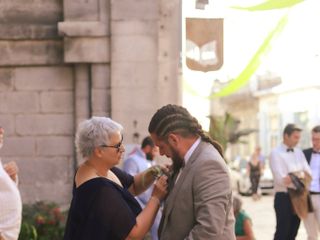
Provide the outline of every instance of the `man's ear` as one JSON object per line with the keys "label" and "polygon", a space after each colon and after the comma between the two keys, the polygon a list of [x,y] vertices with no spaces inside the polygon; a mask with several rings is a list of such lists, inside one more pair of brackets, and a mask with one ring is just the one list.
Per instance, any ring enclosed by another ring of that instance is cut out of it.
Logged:
{"label": "man's ear", "polygon": [[174,146],[177,146],[179,141],[179,136],[173,133],[170,133],[168,136],[168,143],[169,143]]}

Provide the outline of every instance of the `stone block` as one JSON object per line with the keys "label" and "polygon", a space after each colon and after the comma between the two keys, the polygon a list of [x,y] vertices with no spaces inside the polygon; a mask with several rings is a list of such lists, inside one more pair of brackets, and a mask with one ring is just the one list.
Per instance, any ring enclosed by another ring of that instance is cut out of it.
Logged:
{"label": "stone block", "polygon": [[33,91],[52,90],[73,90],[73,72],[71,67],[26,67],[22,68],[15,68],[15,88],[18,90],[29,90]]}
{"label": "stone block", "polygon": [[72,161],[70,157],[59,156],[53,157],[42,157],[36,156],[38,157],[25,157],[27,158],[20,157],[15,160],[16,161],[20,171],[20,180],[21,184],[28,184],[37,183],[37,185],[40,183],[48,184],[55,183],[67,183],[70,179],[71,174],[72,176]]}
{"label": "stone block", "polygon": [[9,156],[14,157],[24,156],[22,157],[29,156],[34,156],[35,154],[36,147],[35,140],[33,137],[7,137],[6,136],[4,145],[1,151],[1,156],[5,158],[5,157]]}
{"label": "stone block", "polygon": [[30,135],[34,136],[45,135],[73,135],[73,116],[70,114],[37,114],[33,115],[25,114],[23,115],[18,115],[16,118],[16,130],[17,134],[22,135]]}
{"label": "stone block", "polygon": [[[19,178],[20,183],[19,187],[22,197],[23,203],[32,203],[36,201],[52,201],[62,205],[70,202],[73,181],[72,180],[74,173],[72,166],[72,159],[65,157],[46,157],[26,158],[20,157],[15,159],[20,171]],[[15,160],[13,159],[6,159],[9,160]]]}
{"label": "stone block", "polygon": [[110,65],[108,64],[92,64],[92,88],[105,89],[110,88]]}
{"label": "stone block", "polygon": [[[149,109],[144,109],[141,111],[130,111],[117,109],[112,111],[112,118],[122,124],[124,128],[124,140],[125,144],[130,144],[135,143],[140,144],[143,138],[144,137],[148,135],[148,133],[147,129],[151,118],[154,113],[155,113],[156,109],[153,107],[149,107]],[[134,136],[135,132],[139,134],[139,138],[137,140],[135,136]],[[136,128],[135,126],[134,128],[135,124],[136,122]]]}
{"label": "stone block", "polygon": [[159,4],[156,3],[159,1],[151,0],[134,0],[136,1],[128,0],[113,0],[115,1],[111,1],[111,6],[112,10],[111,15],[112,20],[157,20],[159,16]]}
{"label": "stone block", "polygon": [[61,41],[51,40],[44,41],[0,41],[0,66],[13,66],[20,65],[24,66],[29,65],[46,65],[59,64],[63,63],[63,47]]}
{"label": "stone block", "polygon": [[78,125],[79,121],[89,118],[91,113],[90,112],[89,100],[90,98],[89,92],[90,87],[89,80],[89,65],[87,64],[76,64],[75,69],[75,88],[74,92],[75,96],[75,107],[76,125]]}
{"label": "stone block", "polygon": [[1,0],[0,6],[1,12],[0,19],[0,23],[11,23],[34,24],[34,23],[41,24],[54,24],[62,19],[62,0],[34,0],[30,1],[12,0]]}
{"label": "stone block", "polygon": [[4,91],[5,92],[13,89],[13,69],[11,68],[0,68],[0,92]]}
{"label": "stone block", "polygon": [[59,34],[60,36],[71,37],[96,37],[107,36],[108,32],[108,27],[105,23],[99,22],[87,22],[83,21],[81,22],[59,22],[58,24]]}
{"label": "stone block", "polygon": [[9,92],[7,93],[0,93],[0,108],[1,112],[8,113],[22,113],[26,112],[31,113],[35,113],[39,111],[39,98],[38,93],[30,92]]}
{"label": "stone block", "polygon": [[45,92],[41,92],[40,96],[40,100],[41,112],[46,113],[69,113],[73,112],[73,92],[69,91],[68,92],[64,91],[65,92],[51,91],[47,91]]}
{"label": "stone block", "polygon": [[21,184],[44,183],[51,183],[55,181],[57,182],[64,183],[68,182],[69,173],[71,166],[72,166],[68,160],[68,158],[59,156],[57,157],[46,157],[24,158],[20,158],[16,160],[18,166],[20,170],[20,178]]}
{"label": "stone block", "polygon": [[107,116],[106,115],[108,107],[107,90],[99,89],[93,89],[92,92],[92,109],[93,115]]}
{"label": "stone block", "polygon": [[15,130],[15,119],[13,114],[5,114],[1,113],[0,116],[0,126],[4,128],[5,132],[5,138],[14,134]]}
{"label": "stone block", "polygon": [[[155,94],[157,92],[155,86],[135,87],[131,87],[124,88],[126,87],[116,88],[113,89],[112,100],[112,106],[113,112],[121,109],[126,115],[132,117],[131,112],[138,112],[143,115],[145,110],[152,109],[157,102],[157,98]],[[134,104],[136,107],[131,106]]]}
{"label": "stone block", "polygon": [[70,181],[70,183],[64,183],[48,184],[44,183],[40,184],[40,183],[27,184],[21,183],[19,186],[21,197],[24,204],[31,204],[36,202],[39,201],[54,202],[60,205],[64,206],[65,210],[69,208],[72,195],[72,189],[73,185]]}
{"label": "stone block", "polygon": [[158,21],[154,20],[147,20],[149,21],[141,20],[133,20],[129,21],[113,21],[112,26],[112,36],[125,35],[146,35],[153,36],[156,38],[158,35]]}
{"label": "stone block", "polygon": [[173,43],[171,39],[169,39],[166,37],[161,37],[163,38],[158,38],[158,40],[159,46],[158,44],[159,49],[159,53],[158,58],[159,62],[163,62],[166,63],[169,61],[173,61],[177,63],[176,65],[178,66],[179,61],[180,45],[179,43]]}
{"label": "stone block", "polygon": [[179,67],[177,62],[173,61],[170,61],[166,62],[162,62],[158,64],[159,68],[159,75],[157,83],[160,89],[165,90],[164,93],[170,93],[168,94],[177,93],[180,88],[180,82],[178,72]]}
{"label": "stone block", "polygon": [[64,48],[64,61],[67,63],[105,63],[110,62],[109,50],[110,44],[109,38],[105,37],[87,38],[71,38],[65,37],[64,40],[65,47]]}
{"label": "stone block", "polygon": [[120,61],[134,62],[149,61],[156,61],[158,56],[158,52],[157,37],[154,37],[142,35],[132,35],[130,36],[113,36],[112,41],[112,61],[117,62],[116,65]]}
{"label": "stone block", "polygon": [[123,61],[116,64],[111,64],[112,72],[112,87],[126,87],[130,86],[134,87],[155,86],[158,76],[158,63],[155,61],[145,62],[147,61],[137,62],[133,62]]}
{"label": "stone block", "polygon": [[65,21],[98,21],[99,19],[99,0],[64,0],[63,3],[64,13],[64,17]]}
{"label": "stone block", "polygon": [[[108,26],[110,25],[111,13],[111,5],[110,0],[99,0],[99,21],[104,23],[108,25]],[[110,31],[109,28],[108,31]]]}
{"label": "stone block", "polygon": [[36,141],[37,145],[37,156],[72,156],[74,151],[74,140],[72,136],[67,137],[59,136],[51,136],[49,137],[38,137]]}
{"label": "stone block", "polygon": [[37,40],[54,39],[59,39],[58,32],[58,28],[57,28],[56,24],[52,25],[38,24],[26,24],[20,23],[16,24],[10,23],[0,23],[0,39],[7,40],[32,40],[39,39]]}

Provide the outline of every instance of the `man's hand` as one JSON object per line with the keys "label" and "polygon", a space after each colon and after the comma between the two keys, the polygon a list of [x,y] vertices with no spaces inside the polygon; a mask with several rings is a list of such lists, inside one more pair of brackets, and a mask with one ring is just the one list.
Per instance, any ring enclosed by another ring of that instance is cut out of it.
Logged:
{"label": "man's hand", "polygon": [[12,180],[16,182],[17,181],[18,173],[19,169],[18,171],[18,167],[16,163],[17,162],[11,161],[3,165],[4,169],[10,177]]}

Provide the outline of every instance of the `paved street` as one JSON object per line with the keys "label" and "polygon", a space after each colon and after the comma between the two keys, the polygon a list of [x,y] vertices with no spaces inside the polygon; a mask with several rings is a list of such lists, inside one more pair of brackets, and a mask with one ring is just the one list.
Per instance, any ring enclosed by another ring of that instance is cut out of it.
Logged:
{"label": "paved street", "polygon": [[[252,219],[253,225],[253,229],[257,240],[272,240],[275,228],[275,215],[273,207],[273,196],[271,195],[269,196],[262,196],[261,200],[257,201],[253,201],[251,197],[242,197],[243,201],[243,209],[249,214]],[[297,240],[307,240],[305,229],[303,223],[301,223],[298,235]]]}

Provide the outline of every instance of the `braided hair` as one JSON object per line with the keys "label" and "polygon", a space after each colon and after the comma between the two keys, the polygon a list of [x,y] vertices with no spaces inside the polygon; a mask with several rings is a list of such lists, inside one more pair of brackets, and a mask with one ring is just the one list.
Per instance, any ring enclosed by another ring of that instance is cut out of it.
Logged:
{"label": "braided hair", "polygon": [[203,131],[202,126],[198,122],[198,120],[191,115],[186,108],[176,105],[169,104],[164,106],[157,111],[153,116],[150,122],[148,129],[149,133],[154,133],[160,138],[166,138],[169,134],[173,132],[178,133],[185,137],[192,135],[200,136],[203,141],[210,143],[215,147],[223,158],[223,148],[218,142],[214,140]]}

